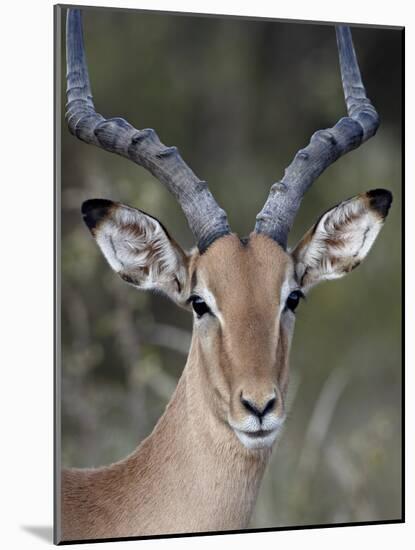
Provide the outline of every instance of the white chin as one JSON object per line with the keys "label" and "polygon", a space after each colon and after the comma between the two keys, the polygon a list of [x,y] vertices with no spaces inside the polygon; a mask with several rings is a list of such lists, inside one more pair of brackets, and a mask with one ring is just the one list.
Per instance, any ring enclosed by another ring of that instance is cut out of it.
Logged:
{"label": "white chin", "polygon": [[261,449],[270,448],[274,443],[280,429],[275,429],[271,431],[265,433],[251,432],[246,432],[234,429],[235,433],[240,441],[246,448],[251,449]]}

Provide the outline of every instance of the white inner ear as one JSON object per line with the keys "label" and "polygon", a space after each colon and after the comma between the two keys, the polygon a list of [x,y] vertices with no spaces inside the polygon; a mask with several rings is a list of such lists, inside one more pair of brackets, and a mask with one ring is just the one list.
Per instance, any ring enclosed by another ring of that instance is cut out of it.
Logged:
{"label": "white inner ear", "polygon": [[115,271],[130,278],[132,283],[136,283],[142,288],[152,288],[163,287],[164,283],[170,282],[177,276],[179,280],[183,279],[184,274],[181,256],[175,245],[170,240],[159,222],[151,217],[137,210],[124,206],[120,206],[113,210],[110,217],[102,221],[95,232],[95,238],[105,257]]}
{"label": "white inner ear", "polygon": [[307,289],[322,280],[339,278],[357,267],[370,250],[383,224],[383,219],[367,205],[367,201],[358,196],[341,204],[324,214],[315,228],[308,233],[297,246],[293,253],[296,263],[296,273],[301,285]]}

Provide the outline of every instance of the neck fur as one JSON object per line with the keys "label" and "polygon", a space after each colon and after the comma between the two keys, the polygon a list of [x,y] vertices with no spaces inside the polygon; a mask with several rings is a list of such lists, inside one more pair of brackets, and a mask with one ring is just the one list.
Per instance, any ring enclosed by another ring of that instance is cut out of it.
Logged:
{"label": "neck fur", "polygon": [[[138,483],[144,483],[144,494],[151,495],[149,504],[163,508],[160,528],[166,532],[222,530],[238,529],[247,527],[271,450],[252,451],[243,447],[227,423],[221,420],[215,411],[215,402],[213,392],[205,392],[210,387],[203,374],[207,369],[201,368],[197,347],[193,342],[186,366],[171,400],[152,433],[126,461],[135,469]],[[147,530],[158,529],[153,523],[154,513],[148,520]],[[137,505],[142,508],[142,503]]]}

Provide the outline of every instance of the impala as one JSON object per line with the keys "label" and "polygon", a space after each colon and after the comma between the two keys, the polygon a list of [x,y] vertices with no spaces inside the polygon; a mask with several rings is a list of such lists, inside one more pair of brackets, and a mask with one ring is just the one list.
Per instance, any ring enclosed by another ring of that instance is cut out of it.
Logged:
{"label": "impala", "polygon": [[146,168],[169,189],[181,206],[198,246],[185,252],[157,219],[131,206],[101,198],[88,200],[82,206],[83,219],[110,266],[123,280],[137,288],[161,292],[178,305],[193,312],[193,335],[187,362],[169,404],[150,435],[128,456],[109,466],[92,469],[66,469],[62,471],[62,540],[71,540],[240,529],[247,526],[270,453],[284,423],[290,348],[297,305],[310,289],[322,280],[339,278],[354,269],[368,253],[382,227],[392,200],[390,192],[379,188],[350,198],[325,212],[291,251],[287,247],[287,238],[305,191],[330,164],[374,135],[378,127],[378,115],[367,97],[362,83],[349,27],[336,27],[341,74],[348,116],[340,119],[332,128],[315,132],[306,148],[299,150],[280,181],[273,184],[251,234],[243,240],[231,232],[225,212],[218,206],[205,181],[199,180],[182,159],[176,147],[164,147],[153,129],[138,130],[121,118],[106,119],[94,109],[84,50],[80,10],[70,9],[67,21],[67,121],[71,132],[81,140],[123,156]]}

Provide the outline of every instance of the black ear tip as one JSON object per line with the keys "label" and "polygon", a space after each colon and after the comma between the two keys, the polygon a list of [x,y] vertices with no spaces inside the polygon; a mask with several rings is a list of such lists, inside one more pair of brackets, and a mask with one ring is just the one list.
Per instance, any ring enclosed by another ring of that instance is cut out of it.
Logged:
{"label": "black ear tip", "polygon": [[82,203],[81,211],[85,222],[88,227],[91,231],[96,228],[100,221],[107,217],[111,209],[115,205],[112,201],[105,199],[91,199],[86,201]]}
{"label": "black ear tip", "polygon": [[101,209],[107,209],[113,206],[114,203],[112,201],[105,199],[90,199],[83,202],[81,209],[83,215],[86,215],[92,211],[90,210]]}
{"label": "black ear tip", "polygon": [[389,190],[381,189],[375,189],[368,192],[367,193],[370,202],[370,206],[380,214],[384,219],[387,215],[389,210],[392,203],[393,198],[392,194]]}

